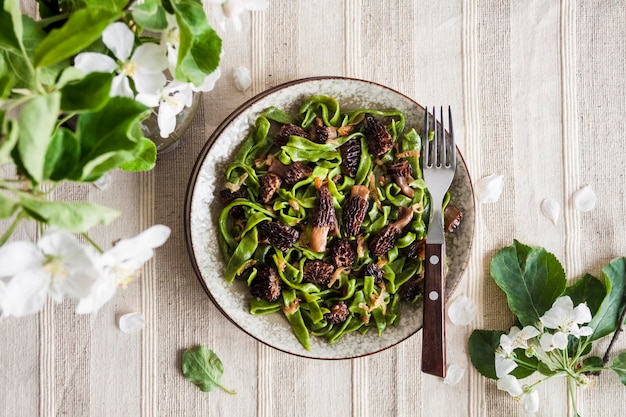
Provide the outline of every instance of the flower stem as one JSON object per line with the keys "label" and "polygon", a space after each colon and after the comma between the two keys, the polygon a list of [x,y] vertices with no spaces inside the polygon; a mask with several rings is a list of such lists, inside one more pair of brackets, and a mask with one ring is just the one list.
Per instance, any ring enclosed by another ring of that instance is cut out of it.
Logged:
{"label": "flower stem", "polygon": [[622,327],[622,323],[623,325],[626,315],[626,308],[624,308],[621,313],[618,322],[618,327],[614,333],[605,353],[602,360],[604,365],[608,364],[609,356],[610,352],[612,348],[620,334],[623,331]]}
{"label": "flower stem", "polygon": [[87,233],[81,233],[81,237],[82,236],[100,253],[104,253],[104,251],[94,240],[89,237]]}
{"label": "flower stem", "polygon": [[20,211],[9,227],[6,231],[0,238],[0,246],[4,245],[6,242],[11,236],[17,227],[18,225],[25,216],[24,212]]}
{"label": "flower stem", "polygon": [[568,386],[568,396],[570,397],[570,401],[574,412],[574,417],[578,417],[579,415],[576,404],[576,401],[574,389],[573,378],[568,376],[567,380]]}

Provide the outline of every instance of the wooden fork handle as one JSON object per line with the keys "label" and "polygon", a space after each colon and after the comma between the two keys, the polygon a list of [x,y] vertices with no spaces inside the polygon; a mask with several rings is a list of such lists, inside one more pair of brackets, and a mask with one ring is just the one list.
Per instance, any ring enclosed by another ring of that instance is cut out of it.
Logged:
{"label": "wooden fork handle", "polygon": [[422,372],[441,377],[445,377],[446,373],[445,323],[444,307],[445,303],[445,244],[427,243],[425,247],[424,274],[423,324],[422,361]]}

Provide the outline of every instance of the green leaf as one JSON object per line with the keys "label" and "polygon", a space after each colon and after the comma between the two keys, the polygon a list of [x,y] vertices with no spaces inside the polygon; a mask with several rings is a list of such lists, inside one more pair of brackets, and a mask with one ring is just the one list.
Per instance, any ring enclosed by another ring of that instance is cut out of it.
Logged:
{"label": "green leaf", "polygon": [[597,312],[606,294],[606,290],[602,282],[595,277],[589,274],[586,274],[570,286],[566,288],[564,295],[569,295],[575,306],[585,302],[591,311],[592,317]]}
{"label": "green leaf", "polygon": [[55,226],[60,229],[75,233],[82,233],[87,231],[92,227],[99,224],[104,225],[108,224],[118,217],[122,213],[107,207],[91,203],[83,202],[57,201],[51,201],[23,193],[20,197],[20,203],[22,207],[28,215],[38,221],[43,222],[51,226]]}
{"label": "green leaf", "polygon": [[150,140],[146,138],[142,138],[139,142],[136,151],[136,159],[120,165],[120,168],[127,171],[137,172],[142,171],[148,171],[154,168],[157,157],[157,152],[156,145]]}
{"label": "green leaf", "polygon": [[556,257],[542,248],[533,248],[525,245],[515,240],[513,245],[502,249],[494,257],[491,264],[491,275],[495,282],[506,294],[509,307],[519,320],[522,326],[537,324],[541,316],[551,307],[553,303],[565,290],[566,282],[565,273],[562,266]]}
{"label": "green leaf", "polygon": [[61,109],[68,112],[75,112],[96,111],[103,107],[109,99],[109,95],[114,74],[93,72],[87,75],[80,80],[65,85],[61,90]]}
{"label": "green leaf", "polygon": [[[6,125],[7,131],[5,136],[0,135],[0,165],[10,161],[10,155],[16,144],[19,136],[19,125],[12,120],[8,120]],[[0,123],[0,127],[2,126]]]}
{"label": "green leaf", "polygon": [[224,370],[222,362],[216,354],[211,350],[204,346],[197,346],[197,347],[185,350],[183,353],[181,366],[184,377],[199,387],[201,391],[208,392],[215,388],[220,388],[230,394],[237,394],[233,391],[225,388],[220,383]]}
{"label": "green leaf", "polygon": [[214,71],[219,66],[222,41],[209,24],[203,9],[202,5],[199,1],[187,0],[182,0],[174,4],[177,23],[179,27],[180,39],[176,73],[176,79],[185,82],[191,82],[198,87],[203,82],[207,75]]}
{"label": "green leaf", "polygon": [[161,2],[158,0],[145,0],[144,3],[133,6],[132,11],[133,19],[142,27],[149,30],[157,31],[161,31],[167,28],[168,23],[167,22],[165,10],[161,6]]}
{"label": "green leaf", "polygon": [[615,358],[610,368],[615,371],[623,384],[626,385],[626,352],[622,352]]}
{"label": "green leaf", "polygon": [[589,368],[593,368],[595,369],[604,367],[604,364],[602,358],[597,356],[592,356],[584,359],[583,362],[584,367]]}
{"label": "green leaf", "polygon": [[8,73],[3,73],[1,74],[0,75],[0,99],[7,98],[15,82],[15,78],[12,74]]}
{"label": "green leaf", "polygon": [[17,201],[7,196],[0,192],[0,219],[4,219],[9,218],[14,214],[18,207]]}
{"label": "green leaf", "polygon": [[493,379],[497,379],[495,367],[495,351],[498,347],[500,343],[500,336],[506,332],[499,330],[474,330],[469,338],[468,347],[471,361],[474,367],[485,377]]}
{"label": "green leaf", "polygon": [[79,10],[72,14],[65,24],[59,29],[53,29],[39,45],[34,54],[35,67],[43,67],[51,65],[73,56],[88,46],[100,37],[105,28],[112,22],[121,17],[121,12],[115,10],[100,8],[89,8]]}
{"label": "green leaf", "polygon": [[24,105],[18,117],[19,129],[19,136],[16,150],[17,149],[22,166],[26,171],[26,173],[35,183],[39,183],[45,179],[44,171],[46,154],[49,146],[52,141],[57,119],[59,112],[60,96],[60,92],[55,92],[42,96],[37,96]]}
{"label": "green leaf", "polygon": [[[36,21],[27,16],[23,16],[23,26],[24,30],[23,37],[24,49],[29,59],[27,64],[32,70],[31,74],[34,74],[34,68],[31,61],[34,55],[35,51],[39,45],[47,35],[47,34]],[[69,65],[69,60],[63,60],[63,61],[47,67],[40,68],[39,72],[37,77],[42,84],[47,85],[53,85],[60,72]]]}
{"label": "green leaf", "polygon": [[15,82],[12,88],[27,88],[33,90],[37,89],[34,69],[31,62],[25,54],[16,52],[11,50],[0,50],[0,57],[6,72],[11,73],[15,78]]}
{"label": "green leaf", "polygon": [[58,90],[62,88],[69,83],[82,79],[85,75],[81,70],[73,66],[68,66],[60,73],[55,85]]}
{"label": "green leaf", "polygon": [[95,112],[84,113],[79,116],[77,126],[77,134],[80,140],[81,152],[79,163],[70,177],[77,181],[94,181],[110,170],[136,159],[137,155],[138,144],[141,137],[136,135],[137,124],[149,114],[150,109],[142,104],[130,98],[118,97],[112,97],[103,108]]}
{"label": "green leaf", "polygon": [[20,9],[20,4],[19,0],[1,0],[0,17],[0,39],[0,48],[7,48],[19,51],[23,51],[22,38],[23,31],[22,22],[22,15]]}
{"label": "green leaf", "polygon": [[70,176],[72,171],[78,163],[80,155],[80,143],[76,135],[70,130],[66,128],[59,128],[56,132],[46,154],[44,174],[44,179],[50,179],[54,181],[60,181],[66,179]]}
{"label": "green leaf", "polygon": [[621,323],[618,323],[620,314],[624,307],[624,299],[626,280],[626,258],[618,258],[611,262],[602,269],[604,276],[606,291],[606,295],[597,311],[588,326],[594,329],[593,335],[589,336],[589,340],[596,340],[609,334],[615,331]]}

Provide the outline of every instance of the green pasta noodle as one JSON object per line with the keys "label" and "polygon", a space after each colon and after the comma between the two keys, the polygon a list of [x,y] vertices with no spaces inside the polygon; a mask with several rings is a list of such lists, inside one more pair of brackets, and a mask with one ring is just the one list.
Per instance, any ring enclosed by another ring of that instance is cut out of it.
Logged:
{"label": "green pasta noodle", "polygon": [[[399,325],[403,303],[416,301],[421,297],[422,255],[420,248],[426,236],[429,202],[420,166],[421,138],[413,127],[407,128],[405,114],[395,109],[362,109],[343,113],[336,98],[318,95],[306,98],[295,116],[273,106],[262,112],[225,173],[226,185],[224,207],[219,217],[219,242],[227,264],[224,277],[229,283],[236,279],[246,281],[251,292],[250,314],[284,314],[295,335],[305,349],[310,349],[310,337],[322,337],[334,344],[347,334],[357,332],[364,334],[371,330],[382,336],[387,327]],[[395,222],[400,222],[404,216],[410,217],[382,253],[373,252],[373,241]],[[372,153],[368,123],[377,123],[384,128],[382,143],[391,139],[392,144],[377,154]],[[355,196],[358,192],[367,194],[359,204],[364,216],[356,234],[346,224]],[[334,223],[324,224],[314,216],[321,216],[323,198],[329,199],[325,209]],[[411,171],[407,175],[394,173],[395,166]],[[316,247],[323,228],[322,250]],[[270,234],[263,230],[274,227]]]}

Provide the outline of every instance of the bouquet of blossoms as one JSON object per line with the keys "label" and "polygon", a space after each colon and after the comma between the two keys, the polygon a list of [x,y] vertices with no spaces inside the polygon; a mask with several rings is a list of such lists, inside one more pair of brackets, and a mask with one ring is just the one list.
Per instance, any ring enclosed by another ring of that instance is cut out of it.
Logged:
{"label": "bouquet of blossoms", "polygon": [[[475,368],[484,376],[497,380],[497,388],[506,392],[519,401],[527,412],[534,413],[538,411],[540,399],[536,386],[553,378],[566,378],[574,416],[579,417],[574,394],[574,386],[589,387],[594,384],[594,379],[602,370],[611,369],[616,373],[622,383],[626,385],[626,351],[611,358],[610,351],[623,326],[626,309],[626,258],[615,259],[603,268],[603,282],[588,273],[568,286],[564,270],[555,256],[541,248],[533,248],[515,241],[513,245],[500,250],[492,260],[491,275],[496,283],[506,294],[509,307],[516,318],[516,323],[508,332],[497,330],[474,330],[469,341],[470,357]],[[613,338],[603,357],[595,356],[592,347],[593,343],[612,334]],[[523,383],[528,377],[531,382]]]}
{"label": "bouquet of blossoms", "polygon": [[[201,0],[145,0],[140,3],[127,0],[38,0],[40,20],[21,13],[19,0],[1,0],[0,5],[0,211],[0,312],[5,316],[21,316],[38,312],[48,296],[58,302],[67,297],[79,300],[77,309],[80,314],[96,311],[113,296],[117,287],[125,285],[139,274],[140,267],[153,256],[153,249],[167,241],[170,229],[161,225],[153,226],[135,237],[122,240],[110,249],[103,250],[86,234],[92,226],[109,224],[120,214],[117,210],[83,201],[56,201],[50,198],[51,192],[62,182],[91,183],[99,181],[112,170],[145,171],[154,168],[157,150],[154,142],[144,136],[141,123],[152,114],[156,115],[160,135],[165,137],[175,130],[177,114],[190,105],[193,93],[211,90],[220,75],[221,39],[211,25]],[[239,14],[267,7],[267,0],[211,0],[217,24],[222,25],[229,21],[240,27]],[[40,224],[43,233],[38,242],[9,241],[17,226],[26,219]]]}

